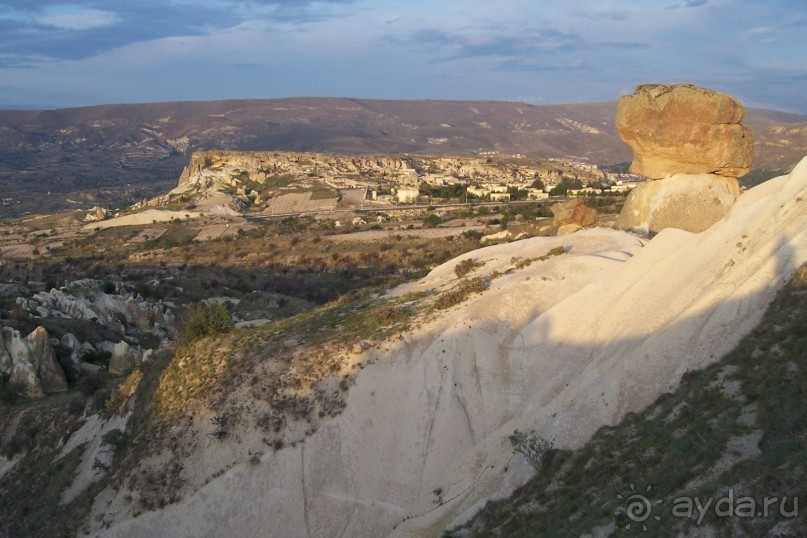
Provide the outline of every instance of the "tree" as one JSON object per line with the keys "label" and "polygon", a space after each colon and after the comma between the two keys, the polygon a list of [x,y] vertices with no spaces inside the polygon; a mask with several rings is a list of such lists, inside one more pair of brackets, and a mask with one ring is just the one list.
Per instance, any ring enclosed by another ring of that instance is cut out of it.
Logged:
{"label": "tree", "polygon": [[550,196],[566,196],[569,190],[567,185],[561,182],[560,184],[551,189],[549,193]]}
{"label": "tree", "polygon": [[442,223],[442,219],[436,214],[432,213],[424,218],[424,224],[426,227],[433,228],[437,226]]}

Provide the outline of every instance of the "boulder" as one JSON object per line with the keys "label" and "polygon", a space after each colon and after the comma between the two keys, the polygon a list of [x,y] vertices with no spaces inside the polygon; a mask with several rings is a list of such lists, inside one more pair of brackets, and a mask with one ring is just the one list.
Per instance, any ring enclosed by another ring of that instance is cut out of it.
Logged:
{"label": "boulder", "polygon": [[584,228],[578,224],[570,223],[571,224],[566,224],[559,227],[557,231],[557,235],[560,236],[568,235],[572,233],[576,232]]}
{"label": "boulder", "polygon": [[649,178],[659,179],[676,174],[714,174],[727,177],[741,177],[749,171],[753,162],[753,137],[751,131],[740,123],[745,115],[742,105],[732,97],[722,93],[688,84],[645,84],[637,87],[633,95],[619,97],[616,124],[619,135],[635,151],[631,171]]}
{"label": "boulder", "polygon": [[128,343],[123,340],[114,346],[110,360],[108,370],[110,374],[117,375],[122,375],[127,373],[133,369],[135,365],[134,351]]}
{"label": "boulder", "polygon": [[653,234],[670,227],[686,230],[692,232],[700,232],[705,230],[728,214],[739,193],[739,187],[736,179],[705,174],[697,175],[680,174],[661,180],[648,182],[640,185],[629,194],[622,211],[615,224],[615,228]]}
{"label": "boulder", "polygon": [[598,213],[596,209],[586,206],[582,199],[574,199],[569,201],[555,204],[550,208],[554,216],[553,221],[553,226],[560,227],[569,224],[576,224],[582,227],[590,226],[597,223],[598,217]]}

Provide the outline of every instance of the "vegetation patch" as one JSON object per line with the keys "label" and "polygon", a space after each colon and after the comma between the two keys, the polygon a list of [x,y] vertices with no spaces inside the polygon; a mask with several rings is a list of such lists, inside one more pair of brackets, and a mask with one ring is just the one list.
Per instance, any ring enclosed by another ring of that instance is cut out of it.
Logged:
{"label": "vegetation patch", "polygon": [[117,386],[110,397],[105,403],[105,410],[111,416],[124,414],[128,403],[137,390],[137,388],[143,378],[143,370],[136,369],[129,374],[124,381]]}
{"label": "vegetation patch", "polygon": [[566,250],[564,246],[558,246],[550,250],[544,255],[533,258],[525,258],[513,257],[510,261],[515,267],[515,268],[520,270],[531,265],[534,261],[545,261],[553,257],[559,256],[566,253]]}
{"label": "vegetation patch", "polygon": [[484,265],[484,262],[480,262],[471,258],[467,258],[455,264],[454,271],[458,278],[462,278],[475,269]]}
{"label": "vegetation patch", "polygon": [[481,293],[487,290],[489,285],[486,281],[479,277],[463,279],[453,288],[440,294],[433,304],[433,308],[437,310],[442,310],[450,308],[463,302],[473,295]]}
{"label": "vegetation patch", "polygon": [[187,308],[184,321],[178,331],[179,340],[182,344],[189,345],[204,337],[226,333],[232,328],[232,319],[226,305],[219,303],[209,303],[211,304],[189,305]]}

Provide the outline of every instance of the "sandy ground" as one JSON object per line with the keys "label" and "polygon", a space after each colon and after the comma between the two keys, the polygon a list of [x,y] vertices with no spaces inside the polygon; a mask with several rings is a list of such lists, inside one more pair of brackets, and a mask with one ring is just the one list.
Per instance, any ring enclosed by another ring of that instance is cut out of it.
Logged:
{"label": "sandy ground", "polygon": [[201,216],[199,212],[183,211],[174,211],[151,209],[144,211],[89,224],[86,225],[82,228],[86,230],[104,229],[113,227],[124,226],[150,224],[157,222],[168,222],[176,219],[181,220],[194,219]]}
{"label": "sandy ground", "polygon": [[[197,491],[188,491],[179,503],[133,518],[120,517],[99,534],[124,537],[160,536],[439,536],[444,529],[468,518],[489,499],[506,496],[532,475],[529,465],[511,450],[506,438],[514,429],[535,430],[561,448],[581,447],[600,426],[617,423],[626,413],[644,408],[663,393],[675,389],[685,371],[701,368],[717,360],[756,326],[775,293],[807,259],[807,159],[789,175],[765,183],[743,194],[727,217],[700,235],[667,228],[646,244],[637,236],[613,230],[593,229],[562,237],[534,238],[477,250],[436,268],[427,277],[394,292],[424,291],[433,295],[456,284],[455,264],[468,257],[482,264],[471,275],[487,276],[499,270],[489,289],[403,336],[366,352],[371,366],[363,370],[350,390],[343,414],[325,422],[303,443],[264,455],[259,464],[239,463]],[[517,269],[517,259],[534,259],[561,245],[567,253]],[[434,501],[438,487],[442,503]]]}
{"label": "sandy ground", "polygon": [[208,241],[218,239],[228,235],[233,236],[236,232],[236,226],[232,226],[228,224],[220,224],[218,225],[207,226],[198,233],[194,239],[196,241]]}
{"label": "sandy ground", "polygon": [[263,214],[282,214],[296,212],[302,212],[325,211],[335,208],[338,200],[335,198],[329,199],[311,200],[311,192],[293,193],[281,195],[273,198],[268,202]]}

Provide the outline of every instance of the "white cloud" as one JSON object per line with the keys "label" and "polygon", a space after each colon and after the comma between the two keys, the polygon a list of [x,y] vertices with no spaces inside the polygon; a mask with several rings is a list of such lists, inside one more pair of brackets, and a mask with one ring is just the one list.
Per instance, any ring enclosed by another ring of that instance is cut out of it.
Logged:
{"label": "white cloud", "polygon": [[56,6],[46,9],[44,13],[36,18],[36,22],[40,24],[66,30],[85,30],[112,25],[121,21],[120,17],[113,12],[67,5],[68,6]]}

